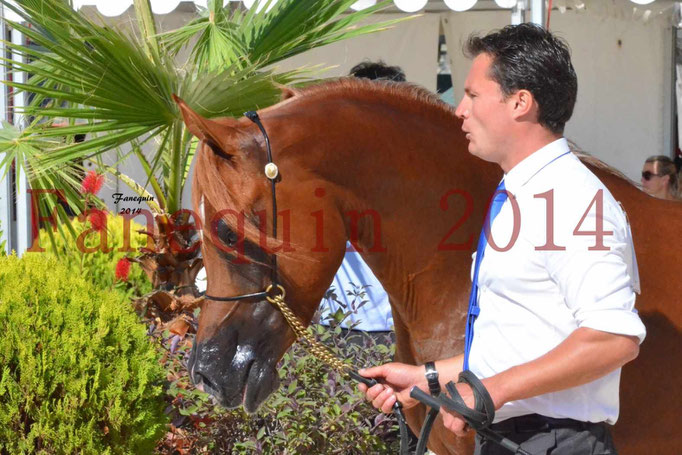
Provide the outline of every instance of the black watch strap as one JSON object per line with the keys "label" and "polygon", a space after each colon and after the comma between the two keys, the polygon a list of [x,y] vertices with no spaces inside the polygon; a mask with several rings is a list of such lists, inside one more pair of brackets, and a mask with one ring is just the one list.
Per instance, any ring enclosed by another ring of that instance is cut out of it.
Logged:
{"label": "black watch strap", "polygon": [[439,376],[435,366],[435,362],[427,362],[424,364],[425,368],[425,375],[428,384],[429,390],[432,396],[439,396],[441,389],[439,381]]}

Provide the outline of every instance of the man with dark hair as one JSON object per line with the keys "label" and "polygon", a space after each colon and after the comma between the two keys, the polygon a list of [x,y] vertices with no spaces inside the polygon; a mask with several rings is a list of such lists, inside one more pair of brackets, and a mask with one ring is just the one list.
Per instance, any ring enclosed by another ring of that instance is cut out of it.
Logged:
{"label": "man with dark hair", "polygon": [[[511,244],[508,249],[497,248],[482,231],[473,265],[473,278],[463,354],[420,366],[391,363],[359,372],[365,376],[381,379],[382,384],[362,389],[376,408],[388,413],[397,398],[406,409],[417,404],[408,394],[413,384],[428,391],[425,370],[430,378],[439,377],[441,387],[467,370],[482,380],[497,410],[492,428],[534,454],[615,454],[609,428],[618,418],[620,368],[636,356],[646,331],[634,308],[638,280],[632,240],[624,212],[605,186],[570,152],[562,131],[572,112],[577,93],[577,81],[567,46],[550,32],[528,23],[467,40],[466,51],[473,60],[456,113],[469,142],[469,153],[500,166],[505,173],[489,209],[485,224],[496,245]],[[441,409],[445,426],[460,436],[465,433],[465,422],[459,415]],[[475,454],[493,455],[510,453],[492,442],[477,436]],[[469,408],[475,405],[474,392],[466,382],[455,386]]]}
{"label": "man with dark hair", "polygon": [[398,82],[405,82],[406,78],[405,74],[401,68],[397,66],[390,66],[380,60],[376,62],[364,61],[354,66],[350,71],[349,75],[354,77],[375,80],[386,80]]}

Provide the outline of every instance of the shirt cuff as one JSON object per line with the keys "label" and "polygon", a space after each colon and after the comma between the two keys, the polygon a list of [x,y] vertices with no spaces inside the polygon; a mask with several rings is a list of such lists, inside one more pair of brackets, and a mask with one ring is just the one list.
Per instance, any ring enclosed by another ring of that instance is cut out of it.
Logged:
{"label": "shirt cuff", "polygon": [[646,335],[646,329],[636,311],[632,311],[621,309],[607,309],[601,310],[590,311],[586,318],[579,322],[579,327],[585,327],[605,332],[616,334],[632,336],[636,336],[641,344]]}

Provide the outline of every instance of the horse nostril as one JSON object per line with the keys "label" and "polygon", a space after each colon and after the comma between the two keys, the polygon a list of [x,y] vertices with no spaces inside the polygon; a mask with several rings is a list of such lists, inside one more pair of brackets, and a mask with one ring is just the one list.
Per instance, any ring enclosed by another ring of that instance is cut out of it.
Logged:
{"label": "horse nostril", "polygon": [[214,391],[214,392],[219,390],[217,386],[207,377],[203,374],[199,372],[194,372],[192,379],[197,389],[201,390],[205,392],[210,393],[209,391]]}

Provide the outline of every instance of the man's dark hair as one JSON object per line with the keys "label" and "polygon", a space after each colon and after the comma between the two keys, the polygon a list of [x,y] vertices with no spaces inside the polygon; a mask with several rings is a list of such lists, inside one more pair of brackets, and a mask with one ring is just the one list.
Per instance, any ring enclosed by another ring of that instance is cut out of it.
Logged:
{"label": "man's dark hair", "polygon": [[351,69],[349,75],[359,78],[364,78],[374,80],[387,80],[399,82],[405,82],[406,80],[405,74],[401,68],[397,66],[389,66],[381,60],[377,62],[366,61],[358,64]]}
{"label": "man's dark hair", "polygon": [[554,133],[559,134],[563,133],[565,123],[571,118],[577,95],[577,78],[570,59],[570,54],[567,44],[562,40],[541,27],[533,24],[524,23],[519,25],[511,25],[482,37],[471,35],[467,41],[464,48],[466,56],[473,58],[481,54],[488,54],[492,59],[489,77],[501,86],[501,90],[505,96],[509,96],[519,90],[524,89],[531,93],[539,105],[538,122]]}

